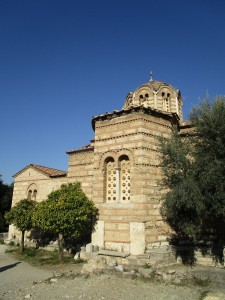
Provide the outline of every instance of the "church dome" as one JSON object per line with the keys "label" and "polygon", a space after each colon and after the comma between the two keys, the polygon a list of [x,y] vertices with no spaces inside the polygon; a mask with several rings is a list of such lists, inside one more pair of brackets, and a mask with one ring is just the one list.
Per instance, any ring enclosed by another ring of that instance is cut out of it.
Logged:
{"label": "church dome", "polygon": [[165,82],[152,80],[150,77],[150,81],[141,85],[133,92],[129,92],[125,100],[123,108],[125,110],[135,106],[141,106],[152,109],[156,109],[164,112],[173,113],[177,113],[178,117],[182,120],[182,99],[180,91],[176,89],[171,85]]}

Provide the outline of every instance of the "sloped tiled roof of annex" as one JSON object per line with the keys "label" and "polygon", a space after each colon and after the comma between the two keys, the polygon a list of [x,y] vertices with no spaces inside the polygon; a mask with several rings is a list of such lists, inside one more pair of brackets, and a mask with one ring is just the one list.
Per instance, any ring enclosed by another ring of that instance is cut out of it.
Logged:
{"label": "sloped tiled roof of annex", "polygon": [[28,168],[31,167],[47,176],[52,177],[59,177],[66,176],[67,174],[67,172],[60,170],[43,166],[34,164],[29,164],[29,165],[17,173],[12,177],[14,177],[18,175]]}
{"label": "sloped tiled roof of annex", "polygon": [[93,150],[94,148],[92,144],[88,144],[88,145],[83,146],[77,149],[69,150],[66,151],[67,154],[71,154],[72,153],[86,151]]}

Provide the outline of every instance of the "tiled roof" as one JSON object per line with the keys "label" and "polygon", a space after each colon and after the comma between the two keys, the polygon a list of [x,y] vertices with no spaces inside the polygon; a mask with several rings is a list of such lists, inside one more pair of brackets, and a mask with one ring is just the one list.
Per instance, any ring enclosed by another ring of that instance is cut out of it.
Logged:
{"label": "tiled roof", "polygon": [[41,172],[41,173],[50,177],[59,177],[66,176],[67,174],[67,172],[60,170],[43,166],[34,164],[30,164],[24,168],[13,176],[14,177],[15,177],[20,174],[24,171],[30,167],[34,168],[37,171]]}
{"label": "tiled roof", "polygon": [[76,152],[84,151],[93,150],[94,149],[93,145],[89,144],[84,146],[83,146],[77,149],[71,150],[67,150],[66,153],[69,154]]}
{"label": "tiled roof", "polygon": [[118,117],[122,115],[127,114],[138,112],[140,111],[149,114],[163,116],[166,118],[174,118],[178,123],[178,118],[177,113],[163,111],[158,109],[147,107],[145,107],[141,105],[133,106],[132,106],[125,109],[113,111],[112,113],[107,112],[106,114],[102,114],[95,116],[92,117],[92,127],[94,131],[95,129],[95,122],[98,120],[102,120],[111,119],[114,117]]}
{"label": "tiled roof", "polygon": [[54,177],[60,176],[64,176],[68,173],[67,172],[60,170],[56,169],[43,166],[34,164],[30,164],[30,166],[37,170],[38,171],[39,171],[47,175],[47,176]]}

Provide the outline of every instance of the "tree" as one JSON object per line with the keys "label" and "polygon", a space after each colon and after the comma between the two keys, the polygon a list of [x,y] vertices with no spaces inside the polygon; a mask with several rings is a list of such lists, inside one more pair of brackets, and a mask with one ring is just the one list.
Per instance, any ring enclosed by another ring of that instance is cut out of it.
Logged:
{"label": "tree", "polygon": [[0,231],[4,230],[4,219],[1,213],[0,214]]}
{"label": "tree", "polygon": [[46,231],[50,231],[58,236],[58,241],[59,259],[61,260],[63,257],[63,239],[69,237],[74,237],[78,238],[85,234],[92,232],[98,216],[98,211],[93,202],[88,199],[82,190],[79,183],[73,183],[75,184],[62,185],[60,189],[53,192],[49,194],[48,199],[39,203],[34,213],[33,218],[34,225]]}
{"label": "tree", "polygon": [[5,218],[8,223],[12,224],[18,228],[21,232],[22,233],[21,237],[21,241],[20,248],[21,252],[24,252],[24,243],[25,231],[29,231],[32,227],[32,215],[37,203],[36,202],[32,200],[23,199],[14,205],[11,210],[5,214]]}
{"label": "tree", "polygon": [[[9,211],[11,207],[13,190],[13,184],[10,185],[4,184],[1,178],[1,174],[0,177],[0,213],[2,217],[4,216],[5,212]],[[4,217],[2,220],[2,227],[0,228],[0,232],[2,230],[7,230],[7,225],[5,222]]]}
{"label": "tree", "polygon": [[202,223],[203,225],[213,229],[219,243],[223,244],[225,240],[225,234],[224,230],[225,220],[225,97],[218,97],[211,104],[209,100],[202,102],[200,106],[194,108],[190,115],[191,121],[197,130],[198,138],[195,148],[196,148],[195,157],[194,174],[203,198],[204,208]]}
{"label": "tree", "polygon": [[160,140],[160,145],[162,157],[162,166],[163,174],[162,187],[166,188],[167,190],[163,197],[163,201],[161,209],[162,215],[174,230],[178,236],[190,236],[195,237],[199,232],[201,221],[202,205],[202,201],[198,186],[195,181],[193,171],[194,160],[193,159],[193,139],[186,138],[184,141],[175,128],[171,134],[171,138],[167,140],[163,139]]}
{"label": "tree", "polygon": [[181,138],[177,132],[172,133],[171,139],[165,140],[161,140],[162,166],[164,177],[163,184],[168,190],[163,199],[162,214],[177,234],[195,239],[202,237],[204,232],[210,232],[216,235],[218,243],[223,244],[225,240],[224,228],[225,222],[225,97],[220,97],[211,103],[207,100],[202,102],[198,107],[193,108],[190,114],[190,119],[195,129],[195,137],[191,137]]}

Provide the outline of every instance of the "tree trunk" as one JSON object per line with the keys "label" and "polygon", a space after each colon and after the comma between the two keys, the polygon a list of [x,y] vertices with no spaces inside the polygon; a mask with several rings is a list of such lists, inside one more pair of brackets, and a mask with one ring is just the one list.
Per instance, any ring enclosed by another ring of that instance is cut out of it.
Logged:
{"label": "tree trunk", "polygon": [[22,231],[21,240],[20,250],[22,254],[24,251],[24,241],[25,231]]}
{"label": "tree trunk", "polygon": [[58,248],[59,260],[62,261],[64,255],[63,246],[63,234],[59,233],[58,240]]}

